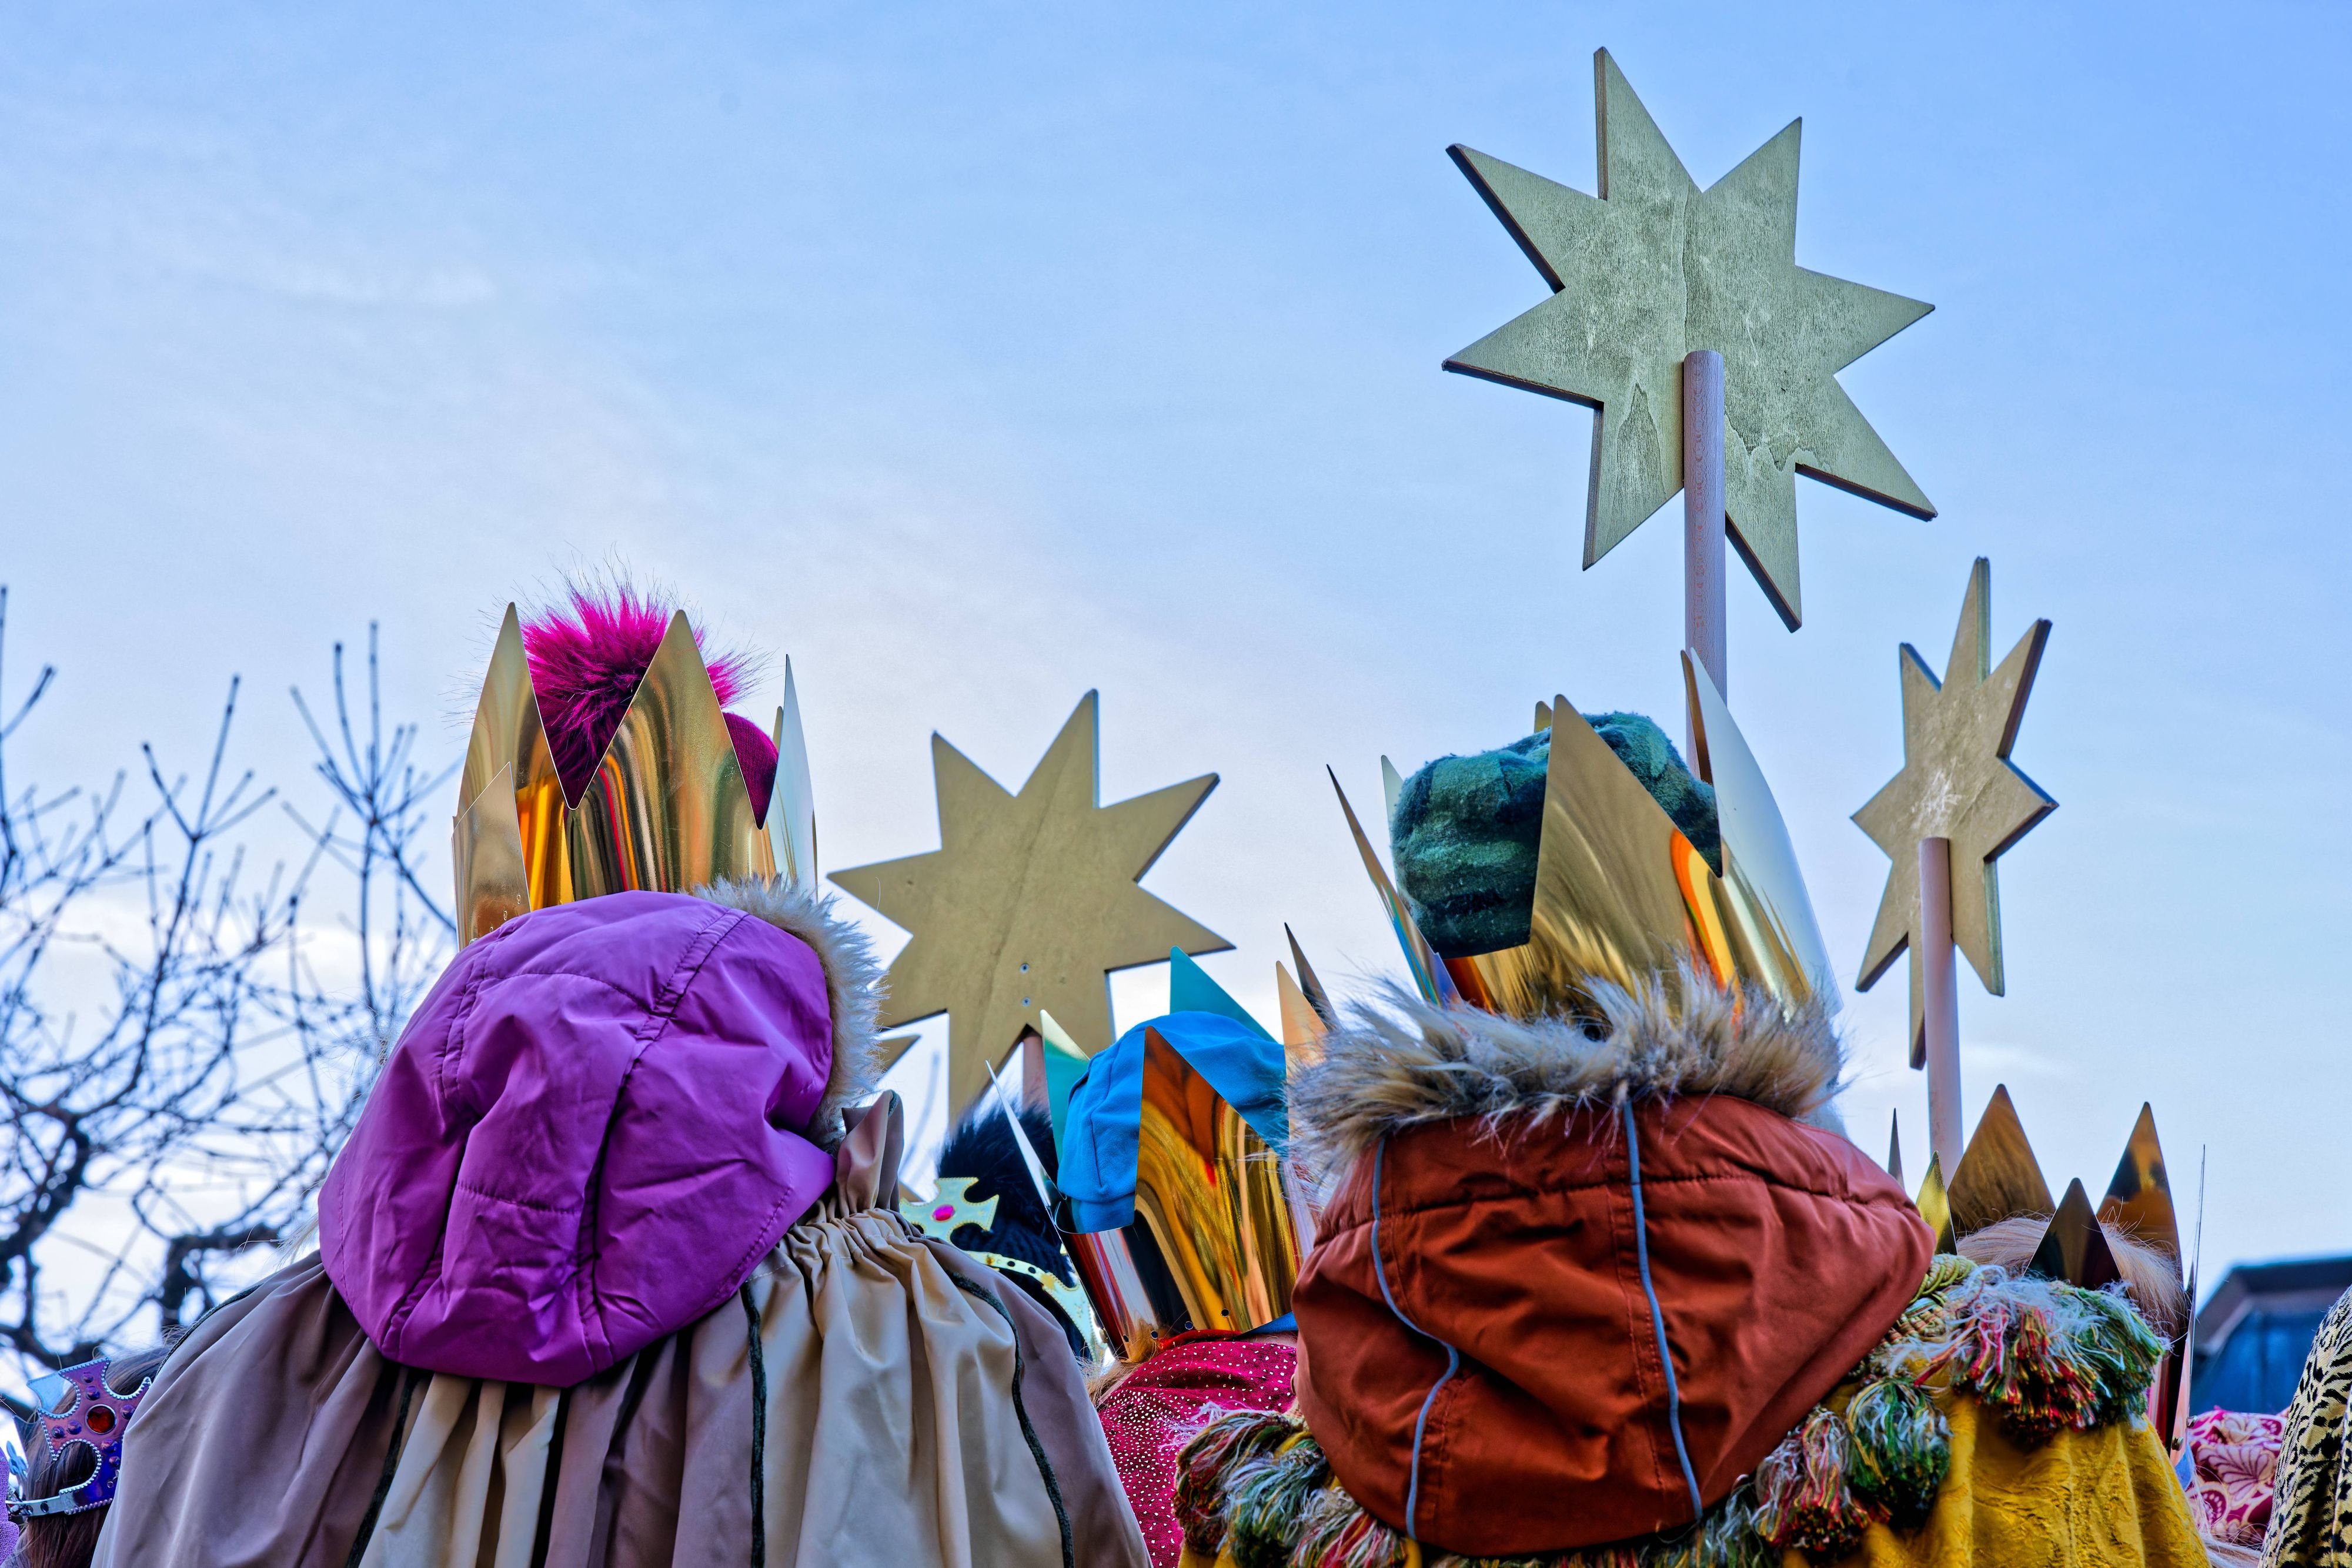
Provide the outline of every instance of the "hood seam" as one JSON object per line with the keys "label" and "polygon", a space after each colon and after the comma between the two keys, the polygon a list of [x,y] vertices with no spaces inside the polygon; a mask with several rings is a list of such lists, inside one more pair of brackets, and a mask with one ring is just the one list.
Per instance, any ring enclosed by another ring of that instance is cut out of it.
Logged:
{"label": "hood seam", "polygon": [[[461,1035],[487,980],[478,975],[468,979],[433,1063],[435,1109],[446,1130],[450,1121],[449,1103],[452,1095],[445,1076],[451,1055],[463,1056]],[[436,1236],[434,1245],[386,1317],[386,1342],[394,1341],[436,1277],[446,1241],[446,1225]],[[337,1185],[338,1239],[348,1232],[348,1182]],[[478,1117],[466,1123],[465,1136],[469,1140]]]}
{"label": "hood seam", "polygon": [[614,1129],[621,1115],[636,1070],[667,1030],[699,972],[726,936],[746,917],[740,912],[721,911],[707,920],[686,944],[637,1030],[638,1047],[615,1087],[584,1187],[574,1266],[574,1288],[581,1304],[580,1323],[584,1351],[592,1320],[599,1349],[589,1351],[591,1365],[599,1369],[611,1364],[611,1342],[595,1281],[603,1249],[596,1235],[601,1219],[601,1189]]}

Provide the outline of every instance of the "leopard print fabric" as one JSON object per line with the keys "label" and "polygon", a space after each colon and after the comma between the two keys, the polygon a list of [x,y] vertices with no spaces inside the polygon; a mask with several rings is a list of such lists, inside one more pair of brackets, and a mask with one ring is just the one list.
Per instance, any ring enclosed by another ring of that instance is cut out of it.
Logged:
{"label": "leopard print fabric", "polygon": [[2352,1455],[2347,1452],[2347,1424],[2352,1424],[2352,1291],[2335,1305],[2319,1329],[2288,1413],[2276,1473],[2277,1494],[2263,1554],[2263,1568],[2352,1568]]}

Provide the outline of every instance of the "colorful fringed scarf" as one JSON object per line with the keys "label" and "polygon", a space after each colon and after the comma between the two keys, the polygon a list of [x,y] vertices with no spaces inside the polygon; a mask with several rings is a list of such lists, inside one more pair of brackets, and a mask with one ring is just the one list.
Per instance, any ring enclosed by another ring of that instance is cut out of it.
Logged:
{"label": "colorful fringed scarf", "polygon": [[[2021,1446],[2039,1446],[2058,1432],[2138,1420],[2165,1346],[2119,1292],[2093,1291],[1946,1255],[1936,1257],[1915,1301],[1844,1385],[1851,1396],[1817,1406],[1732,1494],[1710,1509],[1696,1530],[1578,1551],[1503,1559],[1424,1554],[1424,1568],[1771,1568],[1790,1548],[1824,1561],[1850,1553],[1872,1522],[1915,1529],[1933,1509],[1950,1463],[1950,1428],[1927,1385],[1937,1376],[1990,1409]],[[1223,1554],[1236,1568],[1404,1568],[1410,1555],[1407,1538],[1367,1511],[1334,1480],[1318,1443],[1292,1416],[1235,1411],[1208,1425],[1180,1453],[1176,1497],[1188,1554],[1205,1563]]]}

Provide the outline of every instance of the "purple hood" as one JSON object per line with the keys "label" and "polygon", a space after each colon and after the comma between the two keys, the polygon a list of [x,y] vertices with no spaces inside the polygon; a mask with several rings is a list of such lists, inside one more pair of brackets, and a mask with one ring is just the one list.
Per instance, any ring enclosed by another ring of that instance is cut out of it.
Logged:
{"label": "purple hood", "polygon": [[[562,1386],[582,1380],[720,1306],[832,1182],[835,1160],[818,1143],[834,1126],[846,1056],[835,1015],[869,1016],[790,925],[858,967],[863,949],[823,934],[824,910],[807,902],[752,913],[695,896],[631,891],[548,908],[509,922],[461,951],[410,1022],[320,1195],[322,1265],[372,1340],[393,1361],[441,1373]],[[790,899],[755,884],[716,894],[756,905]]]}

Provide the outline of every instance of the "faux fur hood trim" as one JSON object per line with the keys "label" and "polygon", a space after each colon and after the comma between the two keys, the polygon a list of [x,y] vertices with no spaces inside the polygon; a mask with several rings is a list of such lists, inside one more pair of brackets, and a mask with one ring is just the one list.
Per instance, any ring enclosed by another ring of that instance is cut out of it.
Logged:
{"label": "faux fur hood trim", "polygon": [[1536,1125],[1619,1096],[1729,1094],[1843,1134],[1832,1104],[1844,1064],[1843,1049],[1821,1002],[1790,1010],[1759,989],[1737,997],[1684,972],[1679,1006],[1655,983],[1632,991],[1603,984],[1591,988],[1596,1019],[1517,1019],[1464,1006],[1436,1007],[1391,985],[1375,1003],[1357,1004],[1324,1040],[1324,1059],[1294,1080],[1288,1103],[1294,1146],[1327,1181],[1334,1178],[1386,1136],[1430,1122],[1475,1118],[1497,1130],[1504,1120],[1526,1117]]}
{"label": "faux fur hood trim", "polygon": [[814,951],[825,976],[832,1026],[833,1058],[826,1091],[810,1122],[807,1136],[829,1151],[837,1146],[845,1134],[841,1112],[870,1096],[879,1077],[877,1025],[883,972],[864,933],[835,913],[833,896],[807,891],[780,879],[747,878],[717,882],[696,889],[697,897],[755,916],[803,941]]}

